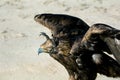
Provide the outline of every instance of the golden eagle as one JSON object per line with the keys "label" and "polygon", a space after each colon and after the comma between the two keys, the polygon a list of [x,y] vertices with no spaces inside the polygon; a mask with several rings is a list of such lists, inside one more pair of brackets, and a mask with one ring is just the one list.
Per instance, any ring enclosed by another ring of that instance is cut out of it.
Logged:
{"label": "golden eagle", "polygon": [[[41,35],[45,36],[47,40],[41,45],[38,51],[38,53],[40,53],[44,52],[49,53],[51,57],[52,57],[59,62],[65,67],[68,72],[69,76],[69,80],[95,80],[97,75],[97,73],[105,75],[109,77],[120,77],[120,64],[119,66],[120,60],[120,30],[116,29],[105,24],[99,23],[95,24],[90,27],[89,26],[89,25],[79,18],[68,15],[62,14],[50,14],[44,13],[46,14],[39,14],[34,17],[35,21],[43,25],[49,29],[50,29],[52,34],[52,38],[49,38],[49,37],[46,33],[42,32]],[[116,60],[115,60],[106,54],[106,51],[108,54],[112,54],[115,56]]]}

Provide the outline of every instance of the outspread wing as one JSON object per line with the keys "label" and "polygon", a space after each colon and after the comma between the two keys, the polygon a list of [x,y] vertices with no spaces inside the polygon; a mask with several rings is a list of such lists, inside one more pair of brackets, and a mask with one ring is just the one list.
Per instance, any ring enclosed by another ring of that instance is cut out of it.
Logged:
{"label": "outspread wing", "polygon": [[53,35],[53,37],[63,38],[65,39],[69,38],[73,38],[74,37],[75,39],[75,36],[82,35],[84,35],[89,28],[89,27],[85,22],[80,19],[79,18],[68,15],[62,14],[48,14],[44,13],[46,14],[39,14],[34,17],[35,21],[36,21],[41,24],[48,28],[49,29],[50,29]]}
{"label": "outspread wing", "polygon": [[73,52],[71,53],[77,53],[76,50],[82,50],[78,48],[82,47],[84,49],[95,51],[105,51],[110,54],[112,53],[118,62],[119,64],[120,62],[120,30],[116,29],[105,24],[93,24],[95,25],[91,26],[83,38],[82,41],[77,43],[78,45],[77,47],[73,47],[71,51]]}

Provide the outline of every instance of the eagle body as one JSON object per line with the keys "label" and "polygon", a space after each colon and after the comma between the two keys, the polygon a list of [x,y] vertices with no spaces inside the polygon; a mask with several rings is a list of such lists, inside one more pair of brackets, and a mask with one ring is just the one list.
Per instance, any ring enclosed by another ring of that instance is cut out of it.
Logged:
{"label": "eagle body", "polygon": [[[120,77],[120,67],[119,62],[120,58],[118,57],[115,58],[119,61],[118,62],[114,60],[114,59],[110,57],[106,54],[103,52],[106,52],[110,54],[116,54],[114,50],[115,48],[118,55],[120,55],[120,52],[118,48],[120,47],[120,45],[117,44],[118,47],[112,47],[109,42],[108,40],[109,40],[113,43],[119,43],[120,37],[119,38],[120,32],[120,31],[109,26],[104,24],[94,24],[94,25],[90,27],[82,20],[76,17],[70,16],[71,15],[57,14],[39,14],[34,17],[35,21],[43,25],[47,28],[51,30],[52,36],[52,38],[49,38],[49,36],[47,34],[43,33],[40,35],[46,36],[47,41],[40,46],[39,53],[44,52],[45,52],[49,53],[51,57],[52,57],[60,63],[65,67],[69,75],[69,80],[95,80],[97,75],[97,73],[105,75],[109,77]],[[117,39],[116,41],[113,39]]]}

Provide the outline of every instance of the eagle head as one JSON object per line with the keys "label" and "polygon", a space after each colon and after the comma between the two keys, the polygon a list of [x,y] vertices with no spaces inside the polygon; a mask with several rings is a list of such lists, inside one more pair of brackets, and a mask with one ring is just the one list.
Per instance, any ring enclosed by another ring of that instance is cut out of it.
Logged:
{"label": "eagle head", "polygon": [[54,53],[54,51],[55,47],[54,49],[55,45],[52,39],[50,39],[48,35],[46,33],[42,32],[41,33],[40,35],[44,35],[42,36],[46,37],[46,41],[42,44],[41,44],[39,49],[38,50],[38,55],[41,53],[45,52],[46,53]]}

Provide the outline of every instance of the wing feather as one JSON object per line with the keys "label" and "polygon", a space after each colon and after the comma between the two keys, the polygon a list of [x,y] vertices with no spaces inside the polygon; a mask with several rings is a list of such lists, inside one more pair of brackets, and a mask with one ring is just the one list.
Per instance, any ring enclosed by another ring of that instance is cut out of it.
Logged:
{"label": "wing feather", "polygon": [[116,38],[112,38],[108,37],[104,39],[103,38],[104,42],[106,42],[110,50],[116,59],[119,63],[120,65],[120,40]]}
{"label": "wing feather", "polygon": [[104,51],[110,54],[112,53],[118,62],[119,64],[120,62],[120,30],[114,28],[108,25],[99,23],[97,24],[95,24],[89,28],[89,29],[84,36],[82,40],[83,41],[78,41],[74,44],[77,46],[73,46],[70,53],[73,54],[78,53],[79,55],[80,50],[87,50],[99,52],[101,51],[104,52]]}
{"label": "wing feather", "polygon": [[53,37],[55,37],[62,38],[60,37],[64,38],[62,37],[66,38],[69,38],[80,35],[84,35],[89,28],[89,26],[84,21],[79,18],[73,16],[62,14],[51,14],[45,13],[43,14],[39,14],[34,17],[35,21],[43,25],[49,29],[50,29],[53,35]]}

